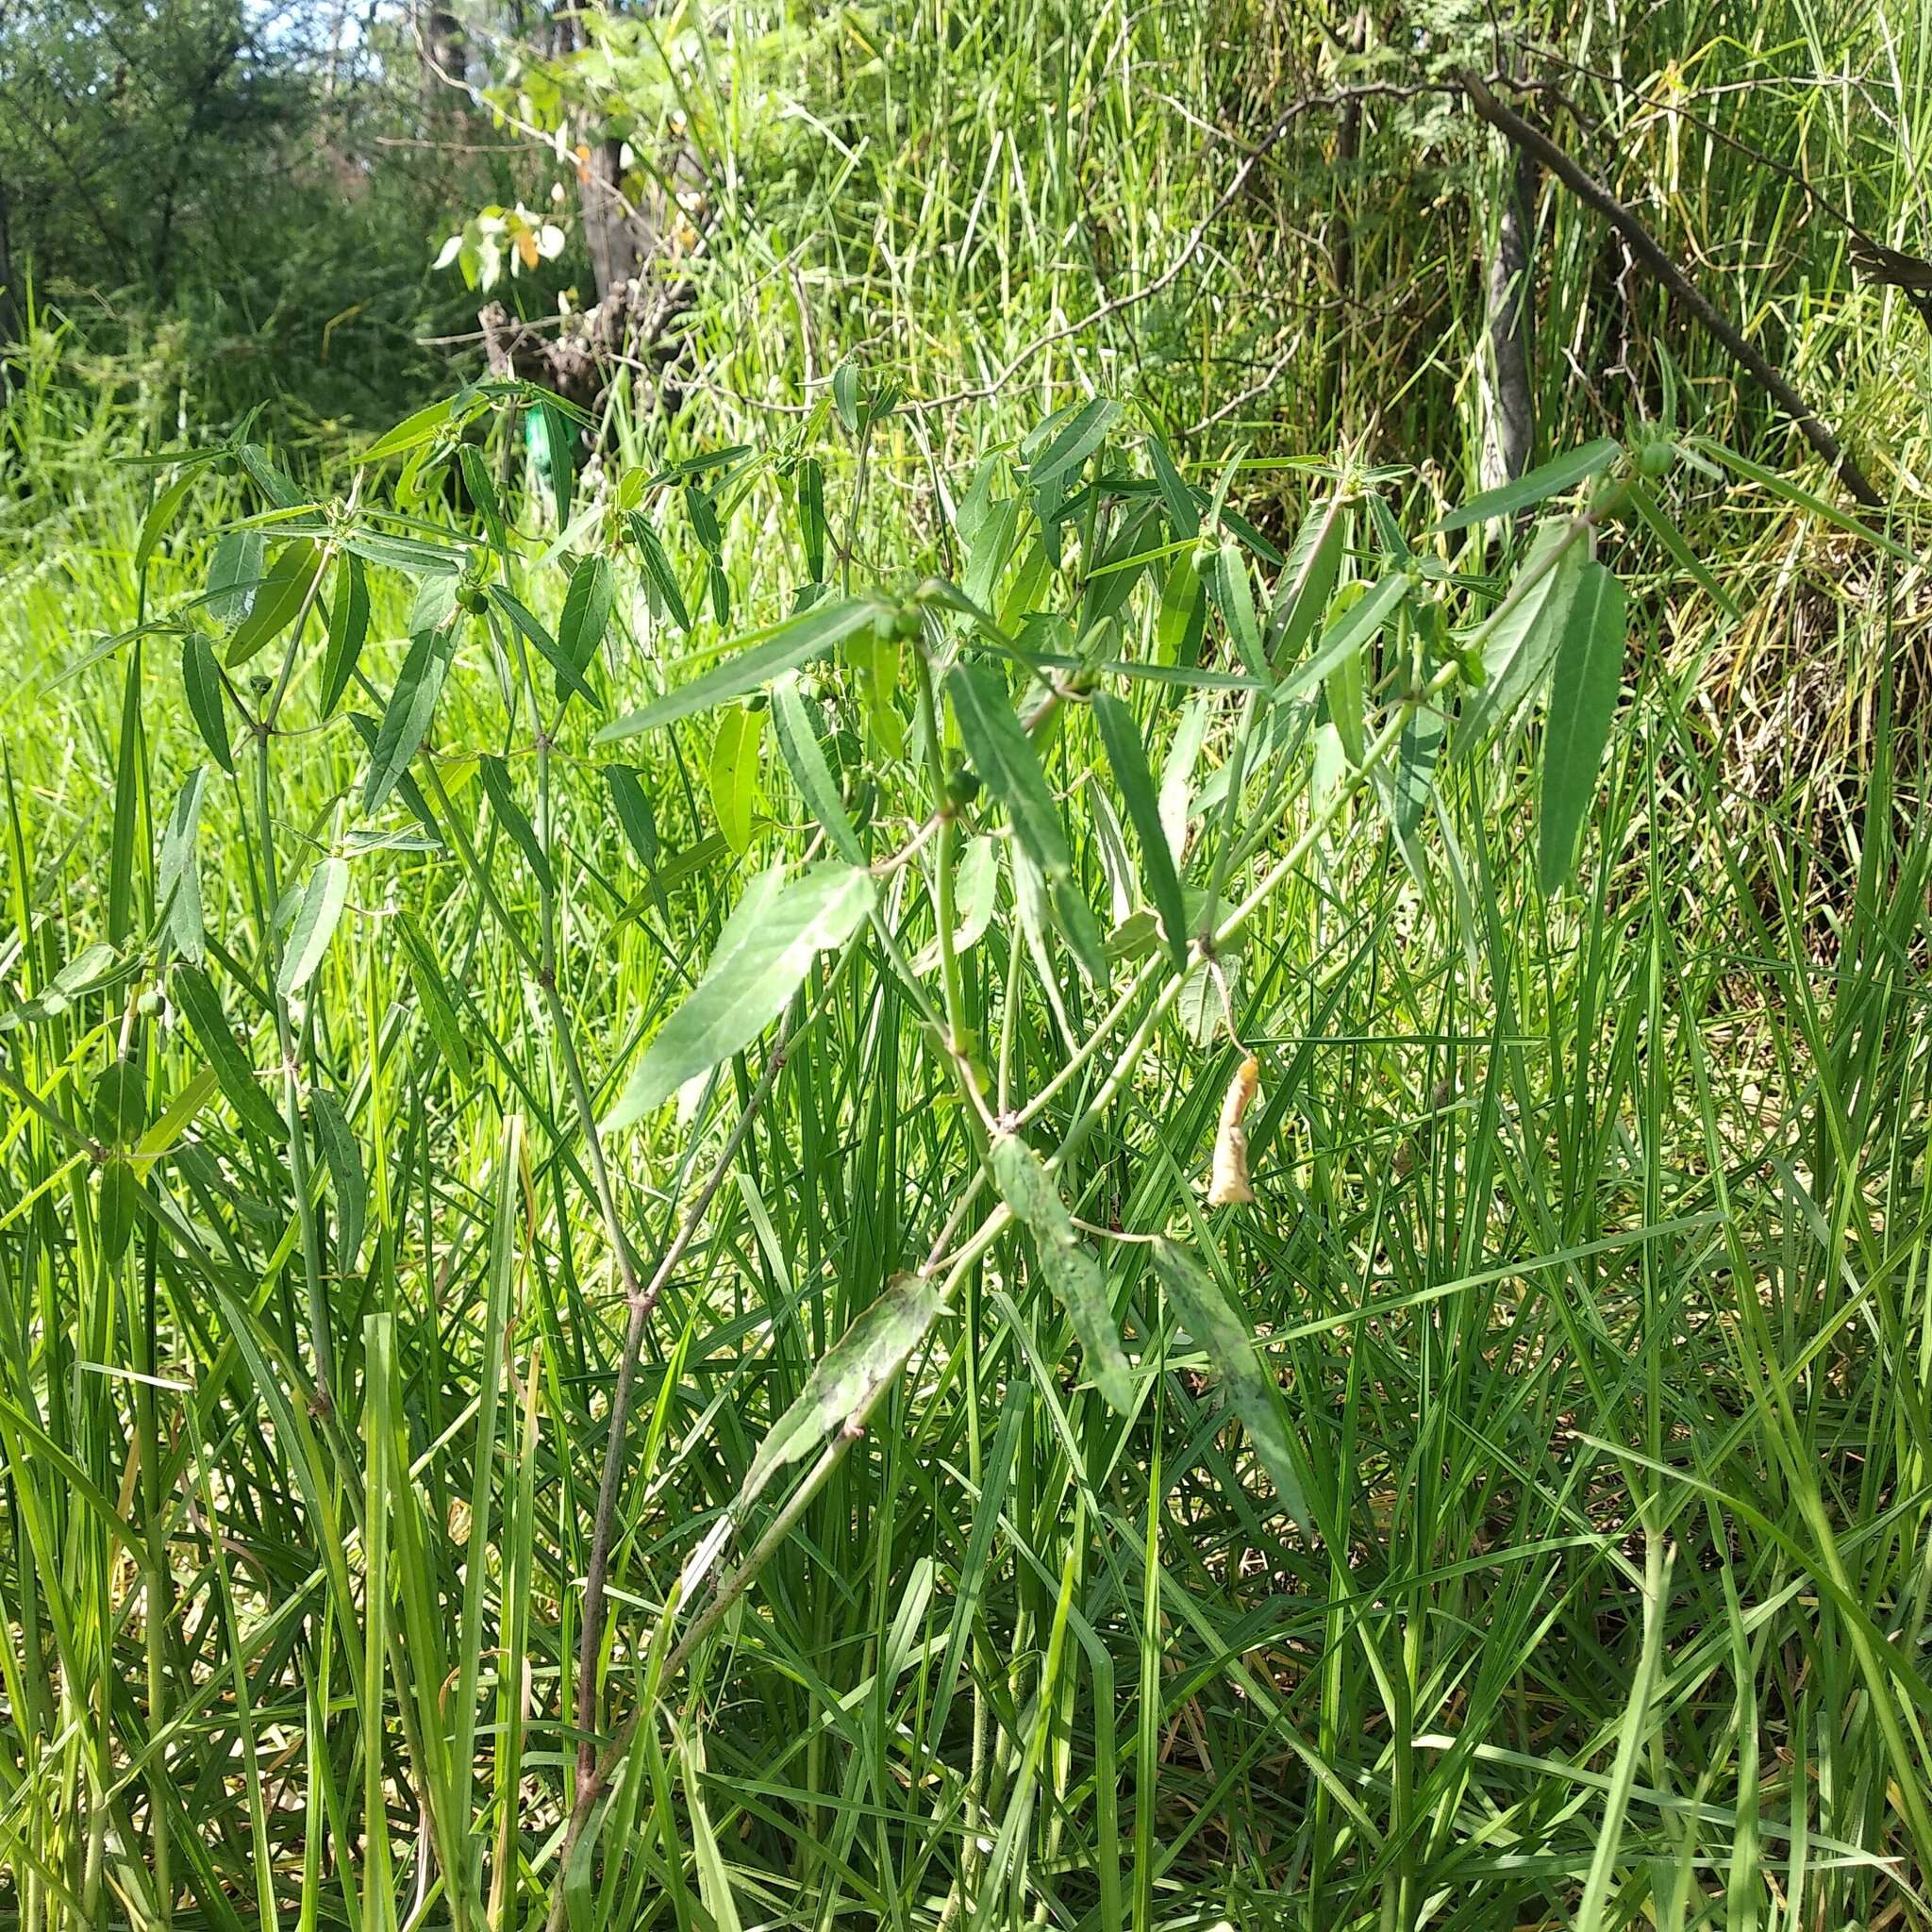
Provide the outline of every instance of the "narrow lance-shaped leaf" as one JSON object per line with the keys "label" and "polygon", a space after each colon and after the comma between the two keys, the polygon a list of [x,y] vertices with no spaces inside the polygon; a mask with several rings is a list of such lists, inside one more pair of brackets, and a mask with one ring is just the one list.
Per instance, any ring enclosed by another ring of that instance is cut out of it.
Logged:
{"label": "narrow lance-shaped leaf", "polygon": [[1600,562],[1589,562],[1569,608],[1554,662],[1543,748],[1539,839],[1539,882],[1545,897],[1557,894],[1569,875],[1582,821],[1596,791],[1598,773],[1616,708],[1625,641],[1626,599],[1622,582]]}
{"label": "narrow lance-shaped leaf", "polygon": [[1254,1333],[1202,1265],[1188,1250],[1164,1238],[1152,1244],[1151,1257],[1160,1279],[1176,1305],[1187,1329],[1228,1387],[1229,1397],[1285,1509],[1307,1535],[1311,1530],[1304,1480],[1305,1457],[1290,1435],[1279,1391],[1256,1357]]}
{"label": "narrow lance-shaped leaf", "polygon": [[198,964],[177,963],[170,978],[174,1001],[230,1104],[243,1124],[275,1140],[286,1131],[282,1120],[257,1081],[255,1072],[226,1020],[217,991]]}
{"label": "narrow lance-shaped leaf", "polygon": [[1027,475],[1028,486],[1038,492],[1050,492],[1073,475],[1101,444],[1122,411],[1119,402],[1099,397],[1079,407],[1071,412],[1041,453],[1031,461]]}
{"label": "narrow lance-shaped leaf", "polygon": [[1268,655],[1273,662],[1285,662],[1296,659],[1326,609],[1338,575],[1342,546],[1342,518],[1340,498],[1333,497],[1312,508],[1303,521],[1280,572],[1268,625]]}
{"label": "narrow lance-shaped leaf", "polygon": [[1541,526],[1502,603],[1479,632],[1486,682],[1467,698],[1458,717],[1453,749],[1457,756],[1473,751],[1513,715],[1549,666],[1589,558],[1586,538],[1565,523],[1553,521]]}
{"label": "narrow lance-shaped leaf", "polygon": [[1277,699],[1285,703],[1314,690],[1341,661],[1352,654],[1361,652],[1381,629],[1412,588],[1412,580],[1406,573],[1396,572],[1383,578],[1327,625],[1310,657],[1292,671],[1280,687]]}
{"label": "narrow lance-shaped leaf", "polygon": [[183,958],[198,965],[204,951],[203,906],[197,855],[200,810],[208,778],[208,767],[198,765],[182,788],[161,836],[157,859],[157,897],[165,909],[164,941]]}
{"label": "narrow lance-shaped leaf", "polygon": [[236,769],[230,746],[221,674],[211,641],[205,632],[192,625],[182,640],[181,675],[188,708],[205,745],[215,762],[231,776]]}
{"label": "narrow lance-shaped leaf", "polygon": [[641,512],[631,511],[625,520],[631,535],[638,545],[647,575],[659,599],[680,630],[690,632],[691,620],[668,554],[656,529]]}
{"label": "narrow lance-shaped leaf", "polygon": [[256,592],[252,606],[230,637],[225,658],[230,669],[246,662],[287,628],[308,603],[324,559],[314,543],[304,538],[287,543]]}
{"label": "narrow lance-shaped leaf", "polygon": [[303,989],[320,967],[346,903],[350,874],[346,861],[332,855],[322,859],[313,868],[304,887],[277,979],[277,991],[285,1000]]}
{"label": "narrow lance-shaped leaf", "polygon": [[336,563],[319,710],[325,718],[331,714],[344,693],[359,661],[370,624],[370,603],[365,565],[359,557],[350,552],[341,557]]}
{"label": "narrow lance-shaped leaf", "polygon": [[1211,579],[1216,602],[1236,649],[1245,667],[1257,678],[1272,682],[1268,658],[1256,611],[1246,553],[1231,537],[1224,540],[1213,559]]}
{"label": "narrow lance-shaped leaf", "polygon": [[525,812],[515,796],[506,760],[496,755],[486,755],[478,759],[478,776],[496,818],[518,848],[544,891],[555,891],[554,874],[548,858]]}
{"label": "narrow lance-shaped leaf", "polygon": [[1509,482],[1482,492],[1445,516],[1435,526],[1439,532],[1452,532],[1490,519],[1510,515],[1573,489],[1607,470],[1622,452],[1622,445],[1613,439],[1602,439],[1554,458]]}
{"label": "narrow lance-shaped leaf", "polygon": [[772,715],[780,752],[805,804],[824,829],[838,854],[855,866],[866,864],[866,854],[842,803],[798,687],[796,674],[786,674],[777,679],[772,689]]}
{"label": "narrow lance-shaped leaf", "polygon": [[806,457],[799,461],[795,475],[795,502],[808,579],[815,583],[824,580],[828,531],[824,508],[823,465],[817,458]]}
{"label": "narrow lance-shaped leaf", "polygon": [[446,631],[425,631],[414,637],[382,718],[365,784],[362,808],[365,813],[376,811],[398,783],[427,734],[441,686],[456,647],[454,627]]}
{"label": "narrow lance-shaped leaf", "polygon": [[726,710],[719,720],[708,768],[709,790],[719,826],[734,854],[742,856],[750,844],[758,799],[761,752],[768,713],[739,705]]}
{"label": "narrow lance-shaped leaf", "polygon": [[[580,559],[571,577],[558,623],[558,646],[575,675],[575,687],[579,689],[603,640],[611,615],[615,581],[608,562],[598,555]],[[560,665],[557,670],[557,696],[565,699],[573,687]]]}
{"label": "narrow lance-shaped leaf", "polygon": [[679,1087],[751,1043],[780,1013],[819,953],[841,947],[867,914],[874,888],[866,871],[825,860],[787,884],[782,864],[764,873],[747,891],[725,925],[700,983],[659,1030],[637,1067],[607,1124],[613,1130],[628,1125],[668,1099]]}
{"label": "narrow lance-shaped leaf", "polygon": [[796,668],[873,622],[878,607],[869,598],[858,597],[818,604],[763,632],[751,634],[755,641],[691,681],[668,691],[655,702],[607,725],[597,734],[597,742],[612,741],[658,727],[758,690],[784,671]]}
{"label": "narrow lance-shaped leaf", "polygon": [[622,832],[641,864],[649,867],[657,865],[660,847],[655,815],[636,768],[615,763],[605,768],[605,779]]}
{"label": "narrow lance-shaped leaf", "polygon": [[1114,1320],[1104,1272],[1092,1252],[1081,1240],[1052,1179],[1031,1148],[1016,1135],[1003,1134],[993,1139],[989,1155],[993,1175],[1004,1198],[1032,1237],[1046,1281],[1064,1303],[1097,1388],[1111,1408],[1124,1413],[1132,1406],[1132,1379]]}
{"label": "narrow lance-shaped leaf", "polygon": [[558,697],[568,694],[580,695],[594,706],[600,703],[591,688],[583,680],[575,663],[546,628],[522,602],[501,585],[491,585],[486,592],[489,601],[525,641],[534,647],[554,671]]}
{"label": "narrow lance-shaped leaf", "polygon": [[961,661],[947,675],[946,688],[965,747],[978,776],[1008,809],[1016,835],[1049,879],[1069,877],[1072,862],[1058,813],[1033,744],[1011,708],[1003,680],[987,666]]}
{"label": "narrow lance-shaped leaf", "polygon": [[360,1248],[366,1220],[367,1182],[359,1148],[341,1104],[330,1091],[318,1085],[310,1092],[311,1116],[336,1201],[337,1222],[336,1241],[338,1266],[352,1267]]}
{"label": "narrow lance-shaped leaf", "polygon": [[134,558],[134,566],[137,575],[146,569],[158,545],[172,526],[183,502],[196,478],[196,472],[192,469],[177,478],[155,499],[144,519],[138,540]]}
{"label": "narrow lance-shaped leaf", "polygon": [[895,1278],[871,1306],[864,1309],[813,1367],[802,1391],[769,1430],[755,1454],[732,1507],[741,1517],[780,1469],[813,1453],[832,1432],[847,1424],[901,1367],[933,1324],[942,1306],[939,1278],[920,1274],[906,1274]]}

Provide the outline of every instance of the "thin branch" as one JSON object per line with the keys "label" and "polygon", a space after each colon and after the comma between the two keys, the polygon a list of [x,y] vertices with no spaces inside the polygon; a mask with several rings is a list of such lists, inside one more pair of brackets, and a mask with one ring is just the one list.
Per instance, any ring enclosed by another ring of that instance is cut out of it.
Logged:
{"label": "thin branch", "polygon": [[1868,508],[1884,508],[1885,500],[1829,427],[1809,408],[1790,383],[1695,286],[1638,217],[1554,141],[1496,97],[1481,77],[1466,70],[1457,78],[1476,113],[1565,184],[1579,200],[1604,217],[1623,236],[1640,263],[1782,407],[1812,447],[1832,466],[1851,494]]}

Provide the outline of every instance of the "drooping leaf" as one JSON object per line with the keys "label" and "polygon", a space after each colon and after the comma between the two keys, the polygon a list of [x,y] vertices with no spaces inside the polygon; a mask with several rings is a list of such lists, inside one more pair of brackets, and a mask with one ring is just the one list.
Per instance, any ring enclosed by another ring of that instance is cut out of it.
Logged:
{"label": "drooping leaf", "polygon": [[1132,1378],[1115,1323],[1103,1269],[1091,1250],[1082,1241],[1050,1175],[1027,1143],[1015,1134],[1001,1134],[993,1139],[989,1155],[994,1179],[1008,1206],[1032,1237],[1046,1281],[1065,1305],[1095,1384],[1109,1407],[1124,1414],[1132,1405]]}
{"label": "drooping leaf", "polygon": [[[999,845],[993,839],[981,836],[968,840],[958,865],[954,905],[958,922],[952,938],[955,956],[967,952],[983,937],[996,909],[997,897]],[[915,973],[930,973],[941,963],[941,951],[937,938],[913,960]]]}
{"label": "drooping leaf", "polygon": [[1105,748],[1140,844],[1142,879],[1149,900],[1159,915],[1163,932],[1177,970],[1186,969],[1189,941],[1186,909],[1142,739],[1130,710],[1120,699],[1103,692],[1091,701]]}
{"label": "drooping leaf", "polygon": [[208,776],[208,767],[198,765],[181,788],[161,837],[157,857],[157,898],[166,910],[162,942],[190,963],[200,964],[204,949],[204,916],[197,852],[200,812]]}
{"label": "drooping leaf", "polygon": [[1071,875],[1071,858],[1060,819],[1034,746],[1011,708],[1003,680],[989,666],[961,660],[947,675],[946,688],[962,740],[976,774],[1007,809],[1017,836],[1048,879],[1058,880]]}
{"label": "drooping leaf", "polygon": [[1534,468],[1518,478],[1478,494],[1441,520],[1434,527],[1440,532],[1451,532],[1494,518],[1508,516],[1571,490],[1607,470],[1622,452],[1622,445],[1613,439],[1601,439]]}
{"label": "drooping leaf", "polygon": [[196,472],[191,468],[157,496],[144,518],[135,550],[134,566],[137,575],[145,571],[158,544],[172,526],[184,500],[196,478]]}
{"label": "drooping leaf", "polygon": [[1272,663],[1287,663],[1298,658],[1326,609],[1334,589],[1341,557],[1343,527],[1341,498],[1333,496],[1307,511],[1280,571],[1268,623],[1267,651]]}
{"label": "drooping leaf", "polygon": [[648,868],[657,865],[660,845],[654,812],[636,768],[620,764],[605,766],[605,781],[625,837],[641,864]]}
{"label": "drooping leaf", "polygon": [[600,703],[594,691],[582,678],[575,663],[537,617],[517,598],[501,585],[491,584],[485,593],[497,611],[553,668],[559,699],[568,694],[580,695],[594,706]]}
{"label": "drooping leaf", "polygon": [[641,557],[647,575],[660,601],[681,631],[690,632],[691,620],[668,554],[655,527],[640,511],[631,511],[626,518],[626,525]]}
{"label": "drooping leaf", "polygon": [[719,719],[708,767],[709,791],[721,831],[733,853],[741,856],[749,846],[758,797],[761,752],[768,712],[740,705],[726,709]]}
{"label": "drooping leaf", "polygon": [[558,646],[575,677],[568,681],[561,666],[557,670],[557,695],[563,700],[573,688],[581,689],[608,627],[613,604],[614,578],[608,562],[599,555],[581,558],[571,577],[558,628]]}
{"label": "drooping leaf", "polygon": [[772,714],[780,753],[808,808],[824,828],[838,854],[855,866],[867,863],[865,852],[843,805],[800,691],[796,674],[787,673],[774,681],[772,691]]}
{"label": "drooping leaf", "polygon": [[1412,589],[1412,579],[1405,573],[1397,572],[1384,577],[1325,626],[1311,655],[1287,676],[1277,691],[1277,702],[1288,703],[1317,688],[1338,663],[1366,648]]}
{"label": "drooping leaf", "polygon": [[377,810],[400,780],[427,734],[440,692],[455,650],[456,633],[454,629],[420,632],[412,641],[382,718],[364,787],[362,808],[365,814]]}
{"label": "drooping leaf", "polygon": [[224,658],[230,669],[248,661],[285,630],[308,603],[324,559],[321,551],[309,539],[298,538],[285,545],[258,589],[252,606],[232,633]]}
{"label": "drooping leaf", "polygon": [[1213,558],[1211,580],[1216,603],[1240,658],[1253,675],[1265,680],[1270,678],[1269,664],[1255,607],[1248,561],[1245,552],[1232,538],[1224,539]]}
{"label": "drooping leaf", "polygon": [[350,552],[337,560],[319,707],[324,718],[332,714],[356,671],[368,632],[371,606],[363,559]]}
{"label": "drooping leaf", "polygon": [[182,640],[181,675],[188,708],[207,749],[221,768],[232,776],[236,770],[229,740],[221,675],[211,641],[199,627],[191,625]]}
{"label": "drooping leaf", "polygon": [[172,996],[231,1106],[242,1122],[269,1138],[279,1140],[285,1133],[284,1123],[257,1080],[253,1067],[228,1024],[218,992],[201,967],[185,962],[175,965],[171,975]]}
{"label": "drooping leaf", "polygon": [[878,608],[869,598],[857,597],[820,604],[739,641],[743,647],[688,683],[674,688],[652,704],[610,723],[597,734],[597,742],[608,742],[641,733],[743,695],[765,685],[783,671],[794,669],[872,623]]}
{"label": "drooping leaf", "polygon": [[549,858],[537,836],[530,820],[513,792],[508,764],[501,757],[487,754],[477,760],[478,776],[494,815],[522,854],[544,892],[555,891],[555,880]]}
{"label": "drooping leaf", "polygon": [[339,1099],[327,1089],[317,1084],[310,1095],[311,1116],[335,1196],[337,1219],[336,1244],[338,1267],[352,1267],[359,1251],[366,1221],[367,1181],[359,1147]]}
{"label": "drooping leaf", "polygon": [[630,1078],[608,1123],[612,1131],[630,1124],[669,1098],[679,1087],[751,1043],[781,1012],[819,953],[841,947],[867,914],[874,889],[867,872],[833,860],[815,864],[788,884],[782,863],[767,871],[748,889],[721,933],[715,951],[698,986],[659,1029]]}
{"label": "drooping leaf", "polygon": [[813,1367],[802,1390],[759,1443],[732,1507],[741,1517],[780,1469],[811,1454],[858,1413],[879,1388],[896,1374],[934,1324],[941,1308],[941,1285],[937,1277],[912,1272],[895,1277],[877,1299],[862,1311]]}
{"label": "drooping leaf", "polygon": [[824,506],[824,468],[817,457],[801,458],[794,474],[794,499],[808,579],[817,584],[824,579],[828,531]]}
{"label": "drooping leaf", "polygon": [[1585,565],[1580,583],[1569,606],[1553,666],[1543,748],[1539,838],[1539,883],[1545,897],[1555,896],[1569,875],[1582,822],[1596,792],[1598,773],[1615,712],[1625,644],[1626,597],[1622,582],[1599,561]]}
{"label": "drooping leaf", "polygon": [[1253,1330],[1191,1251],[1164,1238],[1152,1244],[1151,1257],[1190,1334],[1227,1386],[1230,1400],[1285,1509],[1307,1535],[1311,1531],[1303,1474],[1307,1460],[1290,1432],[1279,1392],[1257,1358]]}
{"label": "drooping leaf", "polygon": [[277,980],[277,991],[285,1001],[305,987],[322,963],[346,903],[349,881],[349,865],[341,858],[331,854],[316,863],[303,888]]}
{"label": "drooping leaf", "polygon": [[475,1061],[462,1032],[454,1003],[443,982],[443,966],[414,921],[403,914],[393,922],[403,942],[412,981],[433,1042],[459,1086],[467,1090],[475,1085]]}
{"label": "drooping leaf", "polygon": [[1454,751],[1458,757],[1473,751],[1514,714],[1549,666],[1589,558],[1586,542],[1564,523],[1553,521],[1540,527],[1502,602],[1479,633],[1486,682],[1466,699],[1457,724]]}

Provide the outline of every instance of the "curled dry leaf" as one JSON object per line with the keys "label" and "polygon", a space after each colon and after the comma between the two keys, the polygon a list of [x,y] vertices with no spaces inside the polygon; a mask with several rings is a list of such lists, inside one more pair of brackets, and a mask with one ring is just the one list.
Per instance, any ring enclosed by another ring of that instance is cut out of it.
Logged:
{"label": "curled dry leaf", "polygon": [[1247,1144],[1242,1121],[1257,1090],[1259,1070],[1257,1058],[1251,1055],[1243,1059],[1229,1085],[1222,1108],[1209,1179],[1208,1205],[1216,1207],[1254,1202],[1255,1197],[1250,1183]]}

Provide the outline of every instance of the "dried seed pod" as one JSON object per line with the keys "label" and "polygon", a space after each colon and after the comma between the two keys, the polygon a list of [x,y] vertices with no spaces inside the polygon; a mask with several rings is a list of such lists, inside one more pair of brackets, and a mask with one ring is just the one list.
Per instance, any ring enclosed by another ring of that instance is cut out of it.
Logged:
{"label": "dried seed pod", "polygon": [[1251,1055],[1242,1061],[1231,1082],[1223,1104],[1209,1179],[1208,1205],[1215,1207],[1253,1202],[1255,1198],[1250,1183],[1247,1144],[1242,1120],[1257,1089],[1259,1069],[1257,1059]]}

